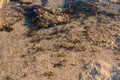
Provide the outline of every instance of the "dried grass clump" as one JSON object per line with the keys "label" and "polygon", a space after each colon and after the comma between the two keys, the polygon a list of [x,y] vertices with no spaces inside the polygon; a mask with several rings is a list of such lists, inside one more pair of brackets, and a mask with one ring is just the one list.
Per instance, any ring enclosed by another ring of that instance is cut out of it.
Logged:
{"label": "dried grass clump", "polygon": [[59,68],[66,67],[67,66],[68,60],[66,59],[64,59],[62,60],[57,63],[55,63],[53,67],[58,67]]}
{"label": "dried grass clump", "polygon": [[69,22],[69,16],[67,14],[58,12],[52,9],[47,9],[40,6],[32,6],[30,10],[29,9],[30,13],[29,15],[30,21],[31,24],[39,26],[40,28],[44,28],[58,25],[59,24],[65,24]]}
{"label": "dried grass clump", "polygon": [[55,72],[51,71],[47,71],[42,75],[46,76],[51,77],[55,76]]}

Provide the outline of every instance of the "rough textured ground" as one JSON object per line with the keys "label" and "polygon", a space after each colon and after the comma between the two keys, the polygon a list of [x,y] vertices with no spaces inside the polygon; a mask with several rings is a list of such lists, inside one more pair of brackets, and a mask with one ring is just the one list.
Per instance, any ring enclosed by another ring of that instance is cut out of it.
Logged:
{"label": "rough textured ground", "polygon": [[[28,27],[29,24],[22,20],[16,23],[12,26],[14,30],[10,32],[2,31],[0,33],[0,80],[120,80],[120,25],[120,19],[119,15],[115,16],[107,16],[102,14],[96,15],[87,16],[81,13],[81,17],[76,19],[71,20],[71,22],[65,25],[59,25],[55,27],[46,28],[38,29],[38,27]],[[53,4],[52,1],[49,5]]]}

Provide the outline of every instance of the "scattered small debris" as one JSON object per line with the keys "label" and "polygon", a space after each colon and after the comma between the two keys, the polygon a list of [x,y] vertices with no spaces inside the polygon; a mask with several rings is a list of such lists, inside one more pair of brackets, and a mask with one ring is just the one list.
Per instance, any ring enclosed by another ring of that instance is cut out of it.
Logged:
{"label": "scattered small debris", "polygon": [[51,77],[55,76],[55,72],[51,71],[48,71],[43,74],[45,76]]}

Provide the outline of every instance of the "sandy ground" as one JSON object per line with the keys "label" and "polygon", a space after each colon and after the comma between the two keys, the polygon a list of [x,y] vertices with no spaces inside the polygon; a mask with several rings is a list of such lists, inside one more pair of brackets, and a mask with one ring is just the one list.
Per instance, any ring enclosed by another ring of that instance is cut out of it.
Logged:
{"label": "sandy ground", "polygon": [[[73,49],[70,42],[70,44],[66,42],[66,45],[65,45],[64,40],[64,38],[60,37],[60,33],[51,37],[54,37],[52,38],[49,37],[47,38],[44,33],[40,33],[45,36],[38,42],[36,40],[32,40],[34,42],[31,42],[31,39],[30,37],[26,38],[26,33],[29,29],[28,30],[27,26],[23,26],[21,22],[18,23],[13,26],[16,27],[15,30],[9,33],[10,32],[0,32],[1,41],[0,42],[0,80],[82,80],[81,76],[80,78],[80,73],[85,71],[82,71],[83,66],[87,64],[88,63],[98,61],[97,63],[101,62],[99,63],[102,65],[104,65],[103,67],[103,71],[102,73],[106,72],[103,76],[110,75],[107,70],[112,70],[113,65],[114,66],[117,67],[120,63],[119,64],[119,60],[116,60],[116,56],[113,52],[112,50],[102,49],[101,47],[93,46],[93,49],[95,49],[95,51],[91,51],[91,46],[90,48],[88,45],[87,50],[84,51],[84,49],[82,50],[75,51],[73,46]],[[67,50],[63,47],[64,48],[58,48],[53,46],[56,44],[62,44],[69,50]],[[74,22],[67,25],[66,26],[77,26],[79,25],[75,23],[77,22]],[[83,28],[79,28],[75,27],[77,28],[70,29],[74,31],[75,30],[81,31],[82,29]],[[108,77],[102,79],[104,80],[108,78],[111,78],[111,76],[106,76]],[[112,79],[113,80],[119,80],[120,78],[119,76],[117,79]],[[47,29],[48,31],[51,31],[51,29]],[[60,39],[59,40],[59,43],[58,41],[56,38]],[[87,77],[87,75],[83,74],[83,75]],[[90,80],[88,79],[82,79],[85,80]],[[105,66],[105,68],[108,67],[105,70],[104,67]],[[35,39],[36,38],[31,38],[33,39]],[[109,80],[111,80],[111,79],[107,79]]]}
{"label": "sandy ground", "polygon": [[[65,25],[60,25],[55,27],[39,29],[39,30],[34,29],[30,28],[29,29],[27,25],[24,25],[24,20],[22,20],[12,26],[14,30],[10,32],[2,31],[0,33],[0,80],[120,80],[120,55],[119,46],[116,47],[116,41],[117,39],[119,44],[119,40],[120,34],[120,20],[115,20],[109,17],[107,17],[100,15],[98,21],[95,16],[91,16],[87,18],[83,17]],[[102,18],[106,19],[102,21]],[[110,40],[110,42],[108,41],[106,40]]]}

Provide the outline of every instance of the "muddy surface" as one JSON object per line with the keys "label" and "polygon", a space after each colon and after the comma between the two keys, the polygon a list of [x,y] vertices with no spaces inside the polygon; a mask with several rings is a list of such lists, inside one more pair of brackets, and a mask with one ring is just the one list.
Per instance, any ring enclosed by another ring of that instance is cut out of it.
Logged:
{"label": "muddy surface", "polygon": [[[86,14],[82,13],[77,14],[77,19],[74,13],[74,15],[69,14],[71,17],[70,22],[66,24],[61,24],[54,27],[53,26],[40,28],[39,26],[32,26],[27,21],[26,23],[26,18],[24,18],[12,25],[13,30],[9,32],[5,31],[0,31],[0,80],[120,80],[120,15],[116,15],[105,13],[96,14],[92,15],[90,14]],[[59,5],[55,3],[56,0],[54,1],[50,0],[46,6],[45,4],[45,7],[52,6],[56,6]],[[62,2],[63,1],[59,0],[60,4],[61,6]],[[33,4],[36,4],[37,0],[36,2]],[[41,4],[41,2],[38,3]]]}

